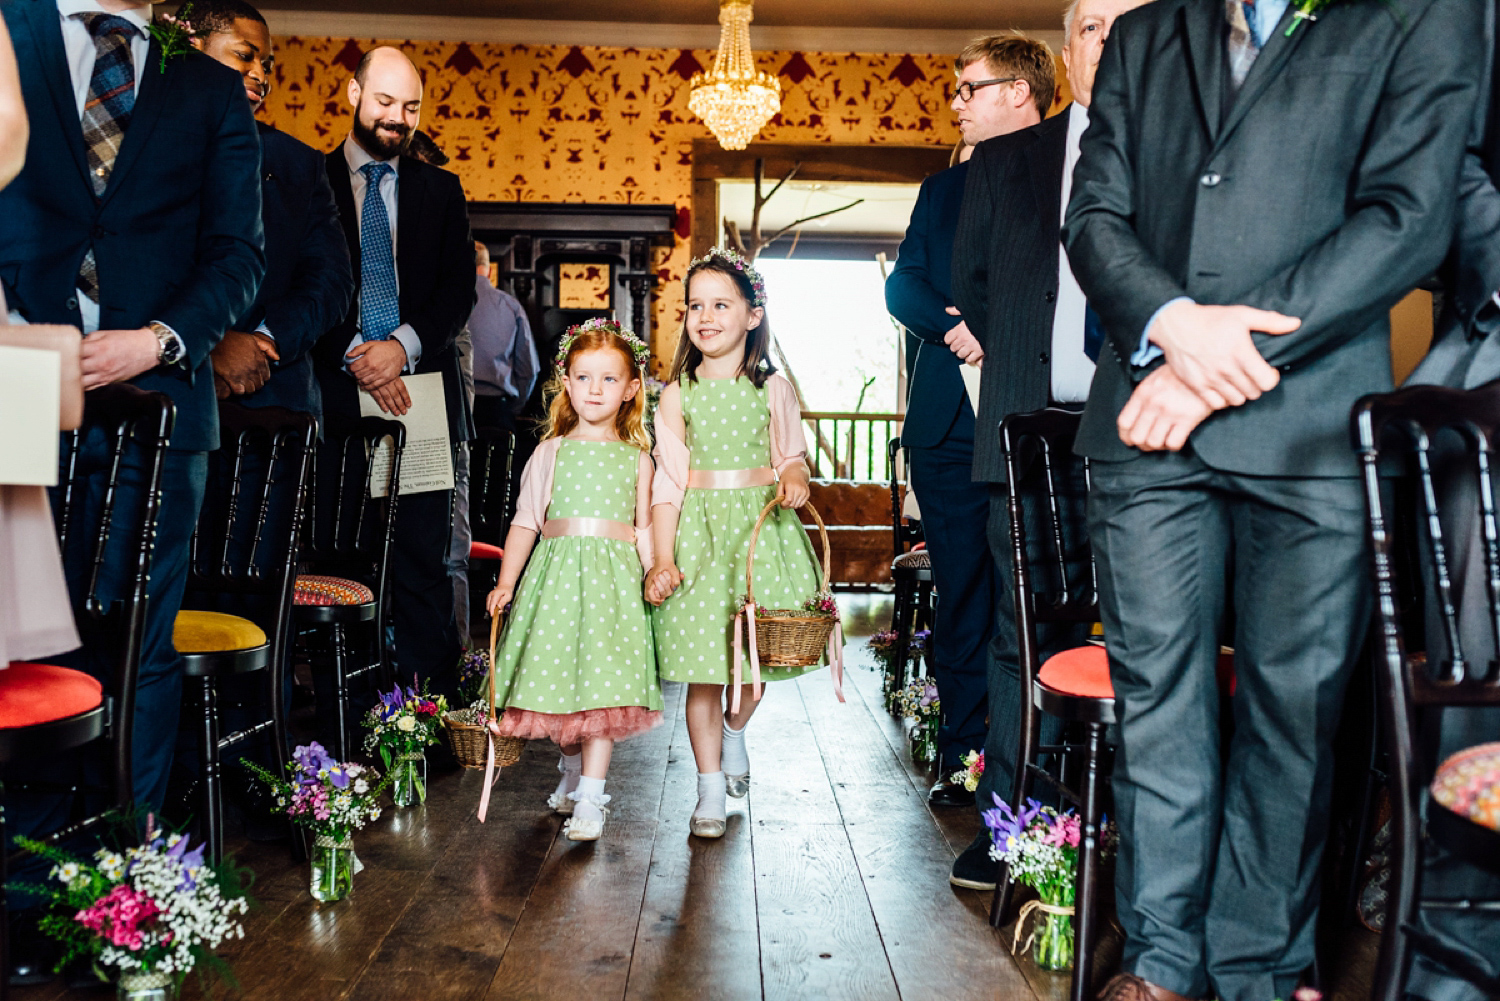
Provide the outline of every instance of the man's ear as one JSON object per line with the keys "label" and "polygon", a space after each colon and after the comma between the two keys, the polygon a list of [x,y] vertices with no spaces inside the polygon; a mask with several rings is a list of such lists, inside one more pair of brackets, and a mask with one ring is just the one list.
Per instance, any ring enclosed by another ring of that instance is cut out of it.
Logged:
{"label": "man's ear", "polygon": [[205,44],[202,38],[196,37],[190,37],[188,41],[193,48],[201,52],[205,50]]}
{"label": "man's ear", "polygon": [[1011,99],[1014,106],[1019,108],[1031,102],[1032,98],[1032,94],[1029,82],[1023,79],[1018,79],[1014,84],[1012,88],[1012,95]]}
{"label": "man's ear", "polygon": [[349,103],[353,108],[357,109],[359,105],[362,89],[356,79],[351,77],[347,83],[346,92]]}

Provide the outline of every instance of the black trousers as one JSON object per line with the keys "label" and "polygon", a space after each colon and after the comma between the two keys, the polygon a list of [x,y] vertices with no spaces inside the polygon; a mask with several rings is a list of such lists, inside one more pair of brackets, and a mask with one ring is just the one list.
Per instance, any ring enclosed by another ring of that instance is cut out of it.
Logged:
{"label": "black trousers", "polygon": [[454,591],[447,564],[452,522],[452,490],[403,495],[398,502],[390,568],[392,615],[395,637],[395,667],[398,680],[409,686],[412,675],[431,680],[433,691],[454,699],[457,694],[457,662],[460,652],[459,628],[456,620]]}
{"label": "black trousers", "polygon": [[989,503],[987,484],[972,482],[974,420],[967,404],[944,440],[933,448],[911,448],[911,482],[921,509],[921,519],[938,597],[932,639],[932,667],[941,702],[942,722],[938,739],[941,775],[956,769],[966,752],[984,747],[988,706],[986,650],[994,629],[994,571],[984,542]]}
{"label": "black trousers", "polygon": [[[1346,683],[1360,650],[1371,608],[1361,489],[1358,480],[1251,477],[1213,470],[1189,451],[1095,465],[1088,521],[1099,568],[1103,622],[1120,725],[1113,785],[1121,841],[1117,869],[1118,913],[1126,934],[1123,969],[1185,996],[1244,1001],[1290,996],[1313,957],[1318,873],[1326,835],[1333,738],[1341,713]],[[1233,703],[1234,733],[1222,760],[1215,665],[1226,601],[1226,567],[1233,566],[1237,690]]]}

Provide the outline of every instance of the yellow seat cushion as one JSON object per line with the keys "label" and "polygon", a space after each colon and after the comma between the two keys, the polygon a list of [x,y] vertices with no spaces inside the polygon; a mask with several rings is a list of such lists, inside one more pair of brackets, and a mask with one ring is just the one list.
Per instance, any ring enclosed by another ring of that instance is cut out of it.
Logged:
{"label": "yellow seat cushion", "polygon": [[214,612],[185,610],[178,613],[174,624],[173,643],[178,652],[186,654],[224,652],[248,649],[266,644],[268,640],[264,631],[252,621],[238,616]]}

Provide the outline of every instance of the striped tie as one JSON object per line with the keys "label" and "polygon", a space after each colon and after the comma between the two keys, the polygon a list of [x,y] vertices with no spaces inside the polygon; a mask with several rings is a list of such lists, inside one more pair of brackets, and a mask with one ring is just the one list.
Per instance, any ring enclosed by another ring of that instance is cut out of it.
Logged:
{"label": "striped tie", "polygon": [[[94,39],[96,58],[81,119],[81,124],[92,186],[97,199],[105,192],[132,113],[135,97],[135,75],[130,41],[138,34],[138,28],[125,18],[99,13],[78,14]],[[91,299],[98,302],[98,278],[93,249],[91,245],[80,267],[77,286]]]}
{"label": "striped tie", "polygon": [[1229,65],[1233,86],[1237,90],[1242,84],[1261,50],[1250,27],[1246,9],[1253,9],[1253,0],[1226,0],[1226,16],[1229,26],[1228,47]]}
{"label": "striped tie", "polygon": [[382,178],[394,170],[389,164],[377,161],[366,164],[360,168],[367,181],[361,214],[360,237],[361,268],[360,313],[361,336],[363,341],[386,340],[401,322],[389,216],[379,190]]}

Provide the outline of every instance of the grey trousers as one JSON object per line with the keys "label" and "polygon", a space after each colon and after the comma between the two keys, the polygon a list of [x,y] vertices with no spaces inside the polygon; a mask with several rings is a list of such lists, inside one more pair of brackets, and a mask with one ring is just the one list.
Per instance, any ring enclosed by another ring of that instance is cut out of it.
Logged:
{"label": "grey trousers", "polygon": [[[1113,784],[1120,845],[1117,873],[1118,914],[1127,936],[1123,969],[1186,996],[1252,1001],[1291,996],[1300,974],[1313,961],[1319,867],[1327,832],[1333,741],[1349,679],[1372,611],[1359,480],[1251,477],[1213,470],[1189,451],[1095,465],[1088,520],[1100,574],[1102,615],[1120,724]],[[1234,735],[1221,761],[1216,663],[1230,566],[1233,570],[1237,691],[1233,701]]]}

